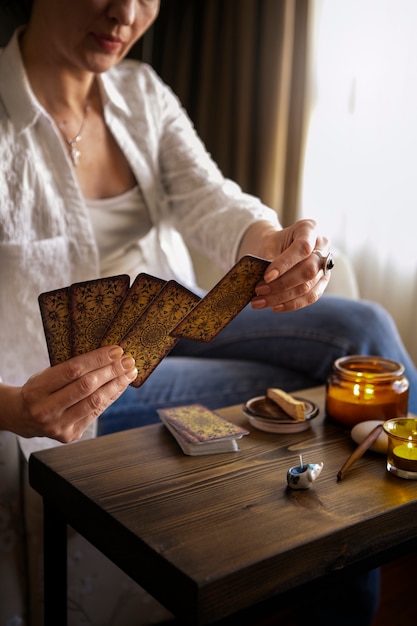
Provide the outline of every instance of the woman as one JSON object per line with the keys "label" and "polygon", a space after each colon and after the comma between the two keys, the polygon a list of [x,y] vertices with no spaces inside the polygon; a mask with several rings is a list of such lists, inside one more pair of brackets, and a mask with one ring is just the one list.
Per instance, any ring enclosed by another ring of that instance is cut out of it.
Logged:
{"label": "woman", "polygon": [[[305,220],[282,232],[273,211],[241,193],[221,176],[193,134],[193,129],[174,99],[148,68],[130,63],[112,70],[156,18],[159,4],[155,1],[137,2],[76,2],[71,5],[35,0],[29,26],[12,41],[3,54],[5,112],[1,145],[5,177],[4,248],[13,258],[7,260],[8,283],[22,286],[24,302],[31,298],[26,311],[11,305],[16,289],[4,303],[2,314],[6,352],[13,355],[19,342],[19,363],[11,356],[2,375],[5,382],[19,382],[39,368],[42,347],[39,323],[29,348],[28,338],[21,342],[21,325],[36,317],[36,295],[74,281],[123,272],[133,276],[144,269],[167,278],[173,276],[188,285],[193,282],[189,261],[174,226],[197,246],[213,254],[226,268],[247,252],[273,260],[253,306],[290,310],[315,302],[323,292],[329,278],[320,270],[320,261],[313,248],[328,254],[328,241],[317,235],[313,222]],[[116,350],[103,349],[60,367],[42,373],[19,389],[2,386],[1,395],[10,409],[0,425],[24,436],[47,435],[65,442],[75,440],[102,411],[124,391],[135,375],[134,364]],[[118,203],[125,213],[124,223],[117,223]],[[15,173],[24,171],[16,186]],[[45,275],[40,268],[50,266]]]}
{"label": "woman", "polygon": [[[156,419],[155,407],[199,401],[213,408],[247,399],[273,385],[291,390],[324,382],[336,357],[350,353],[376,353],[404,362],[412,389],[410,409],[417,412],[417,373],[388,315],[375,305],[322,296],[330,277],[329,241],[317,232],[315,222],[306,219],[282,230],[274,212],[224,178],[205,150],[176,98],[148,66],[122,59],[158,16],[158,0],[75,0],[59,3],[54,0],[34,0],[29,24],[17,32],[0,56],[0,200],[1,214],[0,283],[2,287],[0,341],[2,351],[0,395],[0,427],[27,438],[42,436],[68,443],[80,438],[99,416],[99,433],[146,423]],[[136,375],[135,363],[116,346],[104,347],[49,368],[37,298],[41,292],[105,275],[147,273],[166,279],[174,278],[191,289],[197,289],[183,240],[191,243],[226,270],[247,252],[271,261],[251,303],[210,345],[181,341],[139,390],[128,386]]]}
{"label": "woman", "polygon": [[[134,363],[117,349],[104,348],[25,379],[48,365],[37,303],[38,294],[77,281],[124,272],[134,276],[142,270],[167,279],[173,277],[191,288],[195,287],[189,260],[178,232],[227,270],[245,252],[272,260],[251,307],[207,347],[181,342],[137,393],[130,388],[123,398],[122,412],[128,412],[128,425],[132,425],[129,406],[133,405],[140,424],[155,418],[155,396],[162,406],[198,398],[204,392],[214,406],[244,399],[271,384],[292,389],[323,382],[335,357],[348,352],[377,352],[404,362],[411,381],[417,374],[385,315],[371,306],[324,299],[306,312],[289,313],[319,300],[330,275],[322,270],[317,250],[325,257],[329,251],[328,241],[317,233],[313,221],[302,221],[282,230],[275,213],[225,179],[210,160],[176,100],[148,67],[130,61],[117,65],[158,16],[158,0],[136,1],[75,0],[71,3],[35,0],[29,25],[16,35],[3,54],[1,94],[4,105],[1,122],[2,203],[2,275],[3,295],[1,304],[2,362],[0,399],[9,409],[0,416],[0,427],[26,437],[47,436],[66,442],[79,438],[87,427],[124,392],[135,375]],[[191,365],[196,384],[167,396],[165,381],[173,376],[174,385],[190,372],[190,360],[173,356],[199,356]],[[241,339],[254,324],[264,330],[265,340],[245,342]],[[225,397],[220,391],[219,379],[229,391]],[[263,363],[254,372],[253,360]],[[103,433],[114,427],[104,424]]]}

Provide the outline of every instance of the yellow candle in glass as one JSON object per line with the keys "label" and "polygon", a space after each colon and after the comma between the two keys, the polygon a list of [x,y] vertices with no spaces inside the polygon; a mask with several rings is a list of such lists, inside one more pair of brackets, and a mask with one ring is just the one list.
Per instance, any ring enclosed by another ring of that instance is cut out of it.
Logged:
{"label": "yellow candle in glass", "polygon": [[394,447],[393,452],[394,455],[408,460],[413,460],[417,461],[417,447],[414,447],[412,443],[402,444],[398,446]]}
{"label": "yellow candle in glass", "polygon": [[388,443],[387,466],[388,471],[401,477],[408,478],[417,479],[417,418],[407,417],[409,418],[399,418],[386,421],[383,426],[388,436]]}

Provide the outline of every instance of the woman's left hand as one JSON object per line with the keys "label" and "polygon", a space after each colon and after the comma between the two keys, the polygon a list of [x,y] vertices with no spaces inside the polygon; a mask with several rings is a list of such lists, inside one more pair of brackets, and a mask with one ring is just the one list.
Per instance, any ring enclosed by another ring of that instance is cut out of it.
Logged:
{"label": "woman's left hand", "polygon": [[259,309],[269,307],[276,312],[296,310],[314,303],[319,299],[324,292],[329,281],[332,263],[329,240],[324,236],[318,235],[315,221],[310,219],[297,221],[293,226],[279,230],[273,225],[263,222],[256,224],[249,229],[244,239],[240,250],[240,254],[252,254],[272,261],[265,272],[264,279],[256,287],[257,296],[252,299],[252,308]]}

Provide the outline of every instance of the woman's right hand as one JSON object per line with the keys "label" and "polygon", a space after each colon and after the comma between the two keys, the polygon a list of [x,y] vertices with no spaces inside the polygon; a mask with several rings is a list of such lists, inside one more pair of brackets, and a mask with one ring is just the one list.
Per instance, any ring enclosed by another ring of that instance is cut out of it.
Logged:
{"label": "woman's right hand", "polygon": [[133,357],[124,355],[120,346],[107,346],[70,359],[34,375],[21,387],[0,386],[1,405],[7,408],[1,418],[0,429],[9,430],[24,437],[46,436],[64,443],[68,443],[79,439],[91,423],[124,392],[127,386],[138,376]]}

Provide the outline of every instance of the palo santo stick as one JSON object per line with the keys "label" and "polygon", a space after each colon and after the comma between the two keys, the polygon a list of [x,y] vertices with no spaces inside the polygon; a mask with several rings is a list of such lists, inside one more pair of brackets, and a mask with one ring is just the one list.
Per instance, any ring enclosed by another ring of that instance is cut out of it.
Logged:
{"label": "palo santo stick", "polygon": [[305,402],[297,400],[290,395],[278,388],[268,388],[266,393],[267,397],[278,405],[286,413],[293,419],[296,421],[305,421],[306,415]]}
{"label": "palo santo stick", "polygon": [[382,424],[378,424],[359,445],[350,456],[339,471],[337,475],[337,482],[341,481],[350,467],[363,455],[366,450],[372,446],[372,445],[377,439],[382,430]]}

